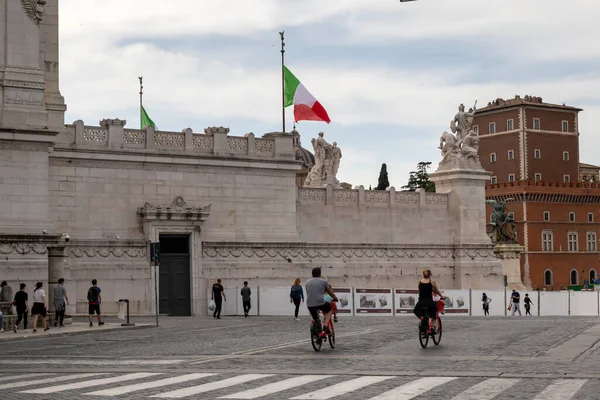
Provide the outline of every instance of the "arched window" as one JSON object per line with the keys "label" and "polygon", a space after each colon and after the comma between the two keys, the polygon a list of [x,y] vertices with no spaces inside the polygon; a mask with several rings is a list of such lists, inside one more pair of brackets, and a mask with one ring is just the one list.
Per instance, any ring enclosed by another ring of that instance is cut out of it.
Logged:
{"label": "arched window", "polygon": [[578,278],[578,274],[577,270],[573,269],[570,274],[570,284],[573,285],[578,285],[579,281]]}
{"label": "arched window", "polygon": [[589,277],[590,283],[594,283],[596,279],[596,271],[593,269],[592,268],[589,272]]}
{"label": "arched window", "polygon": [[552,284],[552,271],[550,270],[546,270],[544,274],[544,285],[547,286],[551,286]]}

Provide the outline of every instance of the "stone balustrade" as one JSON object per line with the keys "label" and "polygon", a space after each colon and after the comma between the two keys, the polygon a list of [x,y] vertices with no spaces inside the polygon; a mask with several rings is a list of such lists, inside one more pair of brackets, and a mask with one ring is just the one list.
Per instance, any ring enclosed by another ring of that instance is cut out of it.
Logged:
{"label": "stone balustrade", "polygon": [[149,126],[142,130],[124,128],[126,121],[118,119],[105,119],[100,122],[100,126],[87,126],[80,120],[66,126],[72,146],[84,148],[98,148],[117,149],[131,151],[157,151],[163,153],[232,157],[249,158],[295,160],[292,135],[277,133],[268,133],[262,138],[256,138],[254,133],[248,133],[242,137],[229,136],[229,128],[221,127],[210,127],[205,129],[203,134],[194,133],[189,127],[181,132],[158,131]]}
{"label": "stone balustrade", "polygon": [[312,204],[344,206],[348,205],[360,205],[374,207],[382,207],[411,206],[421,208],[448,208],[448,194],[427,193],[423,190],[418,190],[414,192],[396,192],[395,187],[390,187],[386,191],[372,190],[365,190],[363,186],[360,186],[356,189],[334,189],[329,185],[324,188],[299,188],[298,193],[298,203],[307,205]]}

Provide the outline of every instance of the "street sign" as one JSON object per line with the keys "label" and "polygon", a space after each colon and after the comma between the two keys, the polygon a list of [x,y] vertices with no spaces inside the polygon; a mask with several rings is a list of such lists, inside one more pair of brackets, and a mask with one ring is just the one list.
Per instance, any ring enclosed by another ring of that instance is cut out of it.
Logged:
{"label": "street sign", "polygon": [[507,283],[507,275],[502,276],[504,277],[504,287],[506,288],[508,286]]}

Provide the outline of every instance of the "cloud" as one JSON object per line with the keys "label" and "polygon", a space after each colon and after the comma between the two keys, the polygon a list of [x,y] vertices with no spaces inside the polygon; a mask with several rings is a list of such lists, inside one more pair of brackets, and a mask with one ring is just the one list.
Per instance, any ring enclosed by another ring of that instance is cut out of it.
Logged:
{"label": "cloud", "polygon": [[293,33],[287,54],[291,69],[328,111],[333,124],[300,123],[304,144],[319,131],[325,131],[330,142],[336,140],[344,152],[339,177],[354,184],[375,184],[382,161],[388,163],[391,183],[399,189],[418,161],[440,161],[437,140],[462,102],[469,106],[477,99],[480,107],[498,97],[509,98],[517,94],[542,96],[545,101],[584,107],[580,120],[582,162],[599,163],[591,149],[600,145],[593,129],[600,124],[600,79],[595,71],[600,55],[600,36],[588,33],[600,10],[600,3],[574,0],[567,7],[555,0],[505,1],[497,3],[474,0],[425,0],[409,3],[355,0],[298,0],[224,1],[217,2],[177,0],[176,7],[164,7],[163,1],[61,0],[61,90],[68,104],[67,122],[80,118],[90,125],[105,117],[127,118],[129,128],[138,125],[138,76],[144,75],[145,107],[161,129],[178,131],[189,126],[199,133],[207,126],[221,125],[233,127],[232,134],[241,135],[249,131],[259,134],[280,129],[281,89],[277,31],[284,27]]}

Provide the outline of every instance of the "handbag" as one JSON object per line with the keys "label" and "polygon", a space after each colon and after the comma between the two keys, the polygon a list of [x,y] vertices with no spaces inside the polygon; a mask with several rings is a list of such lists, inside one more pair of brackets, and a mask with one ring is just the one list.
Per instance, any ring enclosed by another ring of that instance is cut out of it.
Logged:
{"label": "handbag", "polygon": [[215,310],[216,306],[214,300],[211,299],[208,306],[208,310],[212,312]]}
{"label": "handbag", "polygon": [[507,309],[509,312],[512,308],[512,304],[510,304]]}

